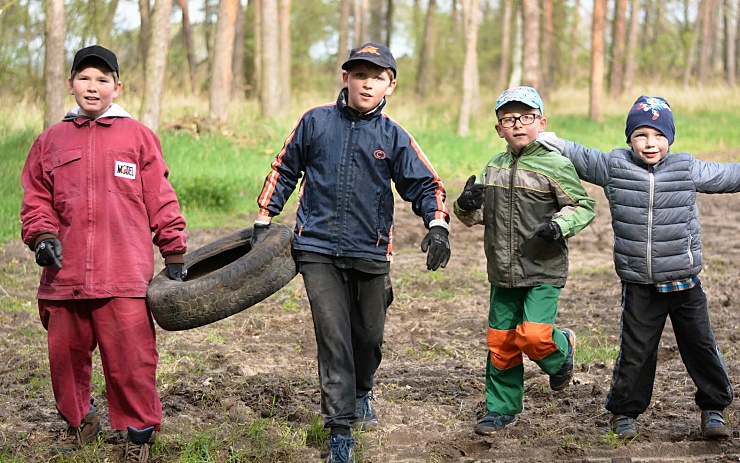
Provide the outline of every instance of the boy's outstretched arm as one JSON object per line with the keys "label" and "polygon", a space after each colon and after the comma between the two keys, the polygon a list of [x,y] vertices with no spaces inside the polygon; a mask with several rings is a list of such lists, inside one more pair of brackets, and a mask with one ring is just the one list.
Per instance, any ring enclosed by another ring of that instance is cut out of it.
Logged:
{"label": "boy's outstretched arm", "polygon": [[551,151],[560,153],[570,159],[574,166],[579,177],[583,180],[601,186],[605,186],[608,180],[608,160],[611,154],[600,150],[587,148],[575,142],[559,137],[553,132],[541,132],[536,140],[544,147]]}

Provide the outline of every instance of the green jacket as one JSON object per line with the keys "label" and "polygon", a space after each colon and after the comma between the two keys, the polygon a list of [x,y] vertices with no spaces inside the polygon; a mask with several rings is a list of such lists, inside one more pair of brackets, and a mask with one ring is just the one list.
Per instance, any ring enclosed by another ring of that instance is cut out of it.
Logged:
{"label": "green jacket", "polygon": [[[538,143],[534,142],[524,148],[519,155],[514,155],[510,150],[496,155],[490,160],[479,178],[487,185],[484,202],[481,209],[469,211],[460,209],[455,201],[454,208],[455,215],[468,227],[478,224],[485,225],[484,240],[489,282],[495,286],[509,288],[534,286],[540,284],[564,285],[567,279],[568,267],[567,239],[584,229],[593,219],[595,201],[587,195],[570,160],[556,152],[549,151]],[[532,235],[537,224],[553,219],[559,225],[564,239],[551,243]]]}

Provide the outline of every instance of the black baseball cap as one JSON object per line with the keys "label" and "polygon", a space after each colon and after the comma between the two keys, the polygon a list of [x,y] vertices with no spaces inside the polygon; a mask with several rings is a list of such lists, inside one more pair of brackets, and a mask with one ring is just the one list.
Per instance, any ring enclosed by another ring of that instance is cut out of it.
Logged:
{"label": "black baseball cap", "polygon": [[80,49],[75,55],[73,62],[71,71],[73,72],[79,68],[84,61],[90,58],[96,58],[103,61],[110,69],[120,75],[119,68],[116,55],[111,51],[99,45],[93,45],[88,47]]}
{"label": "black baseball cap", "polygon": [[397,75],[396,61],[389,49],[386,46],[370,42],[366,43],[353,49],[347,61],[342,64],[342,69],[347,70],[351,62],[362,60],[370,62],[385,69],[391,69],[395,78]]}

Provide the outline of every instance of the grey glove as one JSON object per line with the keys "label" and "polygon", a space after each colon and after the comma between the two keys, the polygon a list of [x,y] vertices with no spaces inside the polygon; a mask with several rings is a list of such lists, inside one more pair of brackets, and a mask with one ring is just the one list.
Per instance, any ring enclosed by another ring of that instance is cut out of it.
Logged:
{"label": "grey glove", "polygon": [[421,251],[427,253],[427,269],[435,271],[440,267],[446,267],[450,257],[451,253],[448,237],[449,232],[444,227],[438,226],[434,226],[429,229],[427,234],[421,242]]}
{"label": "grey glove", "polygon": [[171,263],[166,265],[167,276],[172,280],[182,281],[186,278],[187,274],[187,270],[184,263]]}
{"label": "grey glove", "polygon": [[534,229],[533,236],[537,236],[549,242],[554,242],[562,238],[562,232],[560,226],[556,222],[552,221],[547,221],[537,225]]}
{"label": "grey glove", "polygon": [[538,135],[538,137],[536,141],[548,150],[558,152],[562,154],[564,153],[565,149],[566,140],[562,138],[557,137],[556,132],[543,132]]}
{"label": "grey glove", "polygon": [[64,258],[62,254],[62,246],[60,241],[56,238],[47,238],[38,243],[35,250],[35,260],[38,265],[44,267],[54,265],[59,269],[63,269],[61,262]]}
{"label": "grey glove", "polygon": [[251,248],[252,250],[267,237],[270,228],[270,224],[255,223],[254,225],[252,234],[250,242]]}
{"label": "grey glove", "polygon": [[476,210],[481,208],[484,200],[486,185],[475,183],[476,177],[477,176],[473,175],[466,181],[463,191],[456,201],[459,208],[465,210]]}

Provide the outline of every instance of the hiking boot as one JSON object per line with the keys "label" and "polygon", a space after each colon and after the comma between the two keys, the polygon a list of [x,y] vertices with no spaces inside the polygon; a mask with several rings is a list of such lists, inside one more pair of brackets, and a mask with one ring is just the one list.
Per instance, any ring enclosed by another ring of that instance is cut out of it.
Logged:
{"label": "hiking boot", "polygon": [[370,392],[361,397],[356,398],[356,405],[355,414],[356,420],[352,422],[352,426],[356,429],[364,431],[369,431],[376,428],[378,425],[378,417],[371,407],[370,402],[375,400],[371,390]]}
{"label": "hiking boot", "polygon": [[60,454],[78,451],[86,444],[94,442],[98,437],[102,430],[99,420],[94,408],[91,403],[90,411],[83,419],[79,427],[74,427],[69,425],[51,448],[51,454]]}
{"label": "hiking boot", "polygon": [[613,414],[610,423],[611,431],[621,439],[634,439],[637,435],[637,429],[635,419],[624,415],[617,414]]}
{"label": "hiking boot", "polygon": [[555,391],[560,391],[566,388],[570,383],[573,377],[574,358],[576,341],[576,336],[574,332],[568,329],[563,329],[562,332],[565,335],[568,342],[568,352],[561,368],[556,374],[550,375],[549,382],[550,388]]}
{"label": "hiking boot", "polygon": [[701,428],[702,436],[706,439],[725,439],[730,437],[732,433],[725,420],[721,411],[713,410],[705,410],[701,412]]}
{"label": "hiking boot", "polygon": [[147,463],[149,459],[151,440],[154,433],[154,427],[151,426],[142,430],[138,430],[128,425],[127,430],[127,434],[128,438],[126,444],[124,454],[124,463]]}
{"label": "hiking boot", "polygon": [[337,434],[338,435],[331,436],[328,441],[328,456],[325,463],[354,463],[353,452],[355,441],[351,436],[347,435]]}
{"label": "hiking boot", "polygon": [[516,415],[507,415],[494,412],[488,412],[477,424],[474,429],[474,432],[480,435],[488,435],[493,434],[497,431],[512,423],[516,420]]}

